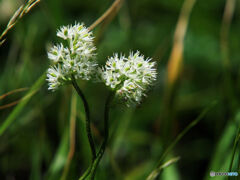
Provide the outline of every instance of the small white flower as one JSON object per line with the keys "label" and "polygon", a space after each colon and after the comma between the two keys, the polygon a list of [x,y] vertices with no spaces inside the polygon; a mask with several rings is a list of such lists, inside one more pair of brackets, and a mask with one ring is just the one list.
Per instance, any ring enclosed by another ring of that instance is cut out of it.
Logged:
{"label": "small white flower", "polygon": [[[48,58],[54,62],[58,66],[51,67],[49,68],[48,75],[49,89],[56,90],[60,86],[73,79],[70,78],[73,76],[77,79],[80,78],[84,80],[89,80],[93,78],[98,70],[96,69],[97,64],[95,60],[96,56],[95,50],[96,49],[93,43],[93,37],[91,32],[82,24],[76,23],[75,25],[63,26],[57,31],[57,36],[61,37],[62,39],[67,40],[67,46],[65,47],[61,44],[52,47],[48,54]],[[57,74],[58,79],[50,74]]]}
{"label": "small white flower", "polygon": [[64,49],[62,44],[58,44],[60,45],[54,46],[52,47],[48,53],[48,58],[54,62],[55,63],[59,62],[62,57],[63,59],[64,55]]}
{"label": "small white flower", "polygon": [[59,64],[56,66],[52,66],[48,69],[47,74],[47,80],[49,83],[49,88],[47,89],[55,91],[57,89],[62,85],[63,85],[66,80],[64,76],[64,74],[63,70],[62,70],[60,65]]}
{"label": "small white flower", "polygon": [[69,38],[70,38],[71,34],[71,33],[68,27],[66,26],[62,26],[57,32],[57,36],[64,39],[65,40]]}
{"label": "small white flower", "polygon": [[133,105],[141,102],[143,96],[145,96],[145,93],[153,83],[156,79],[157,73],[155,67],[155,63],[150,61],[152,60],[148,58],[146,60],[142,54],[141,56],[138,50],[136,53],[131,52],[127,59],[125,56],[116,54],[112,57],[110,57],[106,63],[105,67],[101,71],[101,75],[102,79],[106,85],[110,87],[112,90],[116,91],[116,96],[126,101],[127,105]]}

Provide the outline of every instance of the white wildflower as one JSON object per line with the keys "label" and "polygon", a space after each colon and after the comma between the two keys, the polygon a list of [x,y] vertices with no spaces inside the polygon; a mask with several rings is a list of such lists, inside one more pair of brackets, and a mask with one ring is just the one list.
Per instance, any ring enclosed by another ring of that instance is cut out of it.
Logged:
{"label": "white wildflower", "polygon": [[[50,67],[48,72],[48,77],[47,81],[49,82],[49,89],[56,90],[60,86],[73,79],[70,78],[73,76],[77,79],[80,78],[84,80],[89,80],[96,74],[97,68],[96,69],[97,64],[95,61],[96,55],[95,51],[96,49],[93,43],[93,37],[91,32],[82,24],[78,24],[66,26],[61,27],[57,32],[57,36],[58,36],[67,41],[67,46],[64,47],[63,44],[60,44],[52,47],[48,53],[48,58],[58,65],[54,67]],[[56,78],[50,75],[49,73],[58,70],[57,72],[63,73],[57,76],[62,78]]]}
{"label": "white wildflower", "polygon": [[56,46],[55,45],[52,47],[48,53],[48,58],[54,62],[54,63],[58,63],[60,60],[61,59],[64,57],[64,49],[62,44],[60,44]]}
{"label": "white wildflower", "polygon": [[63,85],[66,80],[65,76],[64,78],[64,74],[63,70],[62,70],[60,65],[59,64],[56,66],[52,66],[48,69],[47,76],[47,80],[49,83],[49,88],[47,89],[52,90],[54,91],[55,90],[60,86]]}
{"label": "white wildflower", "polygon": [[65,40],[69,38],[70,38],[71,34],[69,33],[71,33],[68,27],[66,26],[62,26],[57,32],[57,36],[63,38]]}
{"label": "white wildflower", "polygon": [[116,95],[122,99],[126,100],[127,105],[133,105],[141,102],[143,96],[145,96],[145,93],[153,83],[156,79],[157,73],[155,67],[155,63],[150,61],[152,59],[144,59],[144,55],[140,55],[139,50],[135,53],[131,53],[127,59],[125,56],[120,56],[116,54],[112,57],[110,57],[106,63],[105,68],[103,68],[101,73],[102,79],[108,87],[109,86],[112,90],[116,91]]}

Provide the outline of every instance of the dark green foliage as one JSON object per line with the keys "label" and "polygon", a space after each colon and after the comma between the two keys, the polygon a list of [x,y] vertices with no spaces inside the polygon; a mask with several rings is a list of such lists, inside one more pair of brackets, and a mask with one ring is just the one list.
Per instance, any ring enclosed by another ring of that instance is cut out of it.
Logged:
{"label": "dark green foliage", "polygon": [[[141,180],[146,178],[156,166],[158,161],[162,154],[175,138],[206,108],[214,101],[218,102],[216,106],[209,111],[196,126],[191,129],[173,148],[164,160],[164,162],[180,155],[180,160],[167,168],[161,173],[160,178],[169,180],[180,179],[188,180],[208,178],[211,170],[218,172],[228,172],[233,152],[234,140],[240,124],[239,114],[240,110],[240,38],[239,3],[236,4],[236,9],[229,33],[229,50],[230,68],[226,74],[224,67],[220,43],[220,31],[225,2],[224,0],[197,1],[192,11],[184,43],[184,54],[183,67],[168,116],[166,116],[165,99],[167,65],[172,46],[173,37],[183,0],[126,0],[118,14],[107,27],[99,26],[93,30],[96,40],[96,45],[98,49],[98,64],[104,64],[108,57],[117,52],[128,54],[129,50],[140,50],[145,56],[154,58],[158,65],[158,79],[155,86],[148,94],[141,105],[135,108],[129,108],[122,105],[116,105],[111,109],[109,139],[108,146],[97,170],[96,179],[117,179]],[[0,106],[19,99],[28,93],[31,97],[20,102],[17,106],[5,109],[0,109],[0,179],[27,179],[36,180],[45,179],[56,180],[60,179],[69,148],[69,123],[71,108],[71,95],[74,91],[71,86],[65,86],[53,93],[47,90],[47,85],[43,76],[49,64],[47,57],[47,46],[60,40],[56,36],[56,30],[59,26],[81,22],[89,26],[111,5],[112,1],[106,0],[99,1],[95,0],[84,1],[74,0],[43,0],[23,17],[7,35],[7,40],[0,48],[0,96],[12,90],[24,87],[29,87],[29,91],[13,94],[0,100]],[[77,103],[76,142],[75,153],[70,166],[67,180],[76,180],[87,169],[91,159],[91,154],[86,134],[84,122],[85,118],[82,102],[78,96]],[[102,142],[103,132],[103,118],[104,104],[109,90],[102,85],[83,81],[77,81],[89,103],[92,121],[95,127],[94,138],[98,148]],[[231,171],[239,171],[239,143],[238,143]],[[164,136],[166,117],[171,118],[169,137]],[[8,22],[9,17],[0,21],[2,31]]]}

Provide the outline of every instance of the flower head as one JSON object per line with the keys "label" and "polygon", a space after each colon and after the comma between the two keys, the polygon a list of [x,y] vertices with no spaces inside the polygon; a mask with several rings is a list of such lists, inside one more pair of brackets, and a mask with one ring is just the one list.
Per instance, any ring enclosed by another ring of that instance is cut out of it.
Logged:
{"label": "flower head", "polygon": [[53,90],[57,89],[60,86],[64,84],[67,79],[64,77],[64,73],[62,67],[58,64],[59,65],[52,66],[48,69],[47,76],[47,80],[49,83],[49,88],[47,89]]}
{"label": "flower head", "polygon": [[148,58],[146,60],[142,54],[141,56],[139,50],[135,53],[131,52],[127,58],[124,56],[116,54],[112,57],[110,57],[106,63],[105,67],[101,71],[101,75],[102,79],[106,85],[110,87],[112,90],[116,91],[116,96],[126,101],[127,105],[133,105],[141,102],[142,98],[145,94],[145,93],[153,83],[156,79],[157,73],[155,67],[155,62],[149,62],[152,60]]}
{"label": "flower head", "polygon": [[84,80],[90,80],[94,76],[96,69],[97,64],[95,60],[96,55],[95,52],[96,49],[93,43],[93,37],[91,32],[82,24],[76,23],[75,25],[63,26],[57,31],[57,36],[67,41],[67,46],[63,46],[61,43],[53,46],[48,53],[48,58],[56,65],[49,68],[47,76],[48,77],[47,81],[49,82],[49,89],[54,90],[58,89],[59,86],[63,85],[67,82],[72,80],[71,78],[73,75],[76,79],[80,78]]}
{"label": "flower head", "polygon": [[57,63],[63,58],[64,54],[64,49],[62,44],[58,44],[58,45],[55,46],[55,45],[52,47],[48,53],[48,58],[54,62],[55,63]]}

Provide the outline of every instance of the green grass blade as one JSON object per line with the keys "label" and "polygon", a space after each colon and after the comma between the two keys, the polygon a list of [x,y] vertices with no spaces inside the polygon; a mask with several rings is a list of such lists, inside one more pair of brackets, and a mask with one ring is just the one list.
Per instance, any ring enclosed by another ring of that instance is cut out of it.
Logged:
{"label": "green grass blade", "polygon": [[180,158],[181,157],[176,157],[174,158],[173,158],[169,160],[160,166],[154,171],[152,171],[154,172],[149,175],[151,176],[148,176],[147,180],[154,180],[160,173],[163,169],[177,162]]}
{"label": "green grass blade", "polygon": [[[222,136],[218,142],[214,153],[207,172],[206,171],[205,179],[209,179],[209,172],[212,171],[216,171],[223,172],[228,171],[229,167],[229,165],[231,162],[231,156],[232,156],[231,152],[231,148],[235,134],[235,133],[237,130],[236,122],[238,125],[240,122],[240,112],[238,112],[235,118],[235,121],[229,121],[225,129],[222,133]],[[226,154],[227,156],[227,157],[225,156]]]}
{"label": "green grass blade", "polygon": [[180,177],[180,173],[178,168],[176,164],[177,163],[173,163],[171,164],[166,168],[163,169],[165,170],[160,172],[162,172],[161,177],[160,179],[167,180],[178,180],[182,179]]}
{"label": "green grass blade", "polygon": [[236,151],[239,141],[240,137],[240,128],[238,128],[238,129],[234,143],[233,150],[232,154],[231,161],[229,169],[229,173],[230,171],[231,173],[232,169],[233,164]]}
{"label": "green grass blade", "polygon": [[45,80],[45,72],[35,83],[23,98],[19,104],[18,104],[7,118],[2,124],[0,127],[0,136],[5,132],[8,127],[12,124],[19,114],[23,109],[27,103],[31,98],[40,88],[43,84]]}
{"label": "green grass blade", "polygon": [[68,148],[68,141],[69,135],[68,125],[65,129],[65,131],[62,136],[61,142],[58,148],[54,158],[51,164],[50,165],[49,169],[47,173],[47,176],[43,179],[51,180],[60,179],[61,171],[64,166],[65,163],[67,158]]}

